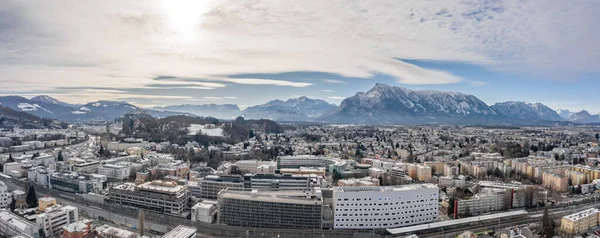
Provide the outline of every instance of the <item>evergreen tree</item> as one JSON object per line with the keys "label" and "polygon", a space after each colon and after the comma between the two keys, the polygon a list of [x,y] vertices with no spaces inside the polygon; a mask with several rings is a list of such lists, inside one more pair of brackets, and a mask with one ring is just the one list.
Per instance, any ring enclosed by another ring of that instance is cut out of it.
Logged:
{"label": "evergreen tree", "polygon": [[546,207],[543,214],[542,221],[540,236],[549,238],[554,236],[555,234],[554,227],[555,229],[555,224],[553,220],[549,217],[548,208]]}
{"label": "evergreen tree", "polygon": [[255,135],[252,129],[251,130],[250,128],[248,137],[251,138],[255,137]]}
{"label": "evergreen tree", "polygon": [[62,151],[59,151],[57,157],[57,161],[63,161],[64,160],[63,156]]}
{"label": "evergreen tree", "polygon": [[11,201],[10,205],[9,206],[11,212],[13,212],[16,208],[16,200],[13,198]]}
{"label": "evergreen tree", "polygon": [[102,155],[104,154],[104,148],[101,144],[100,147],[100,148],[98,152],[101,156]]}
{"label": "evergreen tree", "polygon": [[14,157],[13,159],[12,154],[9,154],[9,158],[7,159],[6,163],[10,163],[15,162]]}
{"label": "evergreen tree", "polygon": [[342,179],[342,174],[340,173],[336,170],[335,169],[332,175],[333,184],[337,184],[338,180],[341,179]]}
{"label": "evergreen tree", "polygon": [[38,207],[38,199],[34,188],[32,184],[30,184],[26,199],[27,205],[28,203],[29,208],[33,208]]}
{"label": "evergreen tree", "polygon": [[600,134],[596,133],[595,136],[596,140],[600,140]]}

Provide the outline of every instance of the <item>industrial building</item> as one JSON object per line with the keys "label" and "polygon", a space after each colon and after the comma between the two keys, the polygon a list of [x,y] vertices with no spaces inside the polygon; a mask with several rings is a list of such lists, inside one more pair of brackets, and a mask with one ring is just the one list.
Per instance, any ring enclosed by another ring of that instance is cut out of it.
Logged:
{"label": "industrial building", "polygon": [[9,237],[24,235],[31,237],[39,237],[39,229],[38,225],[27,220],[15,214],[5,210],[0,210],[0,233]]}
{"label": "industrial building", "polygon": [[112,187],[109,191],[109,202],[121,205],[134,207],[180,216],[187,215],[186,211],[188,196],[188,192],[185,186],[179,185],[173,182],[170,182],[157,180],[152,182],[147,182],[142,184],[136,185],[132,183],[126,183]]}
{"label": "industrial building", "polygon": [[411,184],[413,185],[377,187],[335,187],[333,191],[334,221],[334,228],[339,229],[365,229],[388,228],[400,227],[432,222],[436,220],[438,216],[438,211],[439,189],[436,185],[430,184]]}
{"label": "industrial building", "polygon": [[322,225],[322,221],[323,199],[320,187],[312,190],[284,190],[272,191],[244,190],[228,188],[219,193],[218,198],[219,213],[218,218],[219,223],[232,226],[264,228],[314,229],[321,229]]}

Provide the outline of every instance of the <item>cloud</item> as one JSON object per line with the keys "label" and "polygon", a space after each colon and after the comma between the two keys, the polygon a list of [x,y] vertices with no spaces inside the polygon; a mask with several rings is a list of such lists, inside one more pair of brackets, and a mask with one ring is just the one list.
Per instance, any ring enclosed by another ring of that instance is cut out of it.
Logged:
{"label": "cloud", "polygon": [[346,99],[346,97],[336,96],[329,96],[328,99],[337,100],[342,100]]}
{"label": "cloud", "polygon": [[233,96],[228,96],[223,98],[230,99],[237,99],[237,97]]}
{"label": "cloud", "polygon": [[212,100],[220,100],[224,99],[222,97],[218,97],[206,96],[207,97],[202,97],[203,99]]}
{"label": "cloud", "polygon": [[[156,76],[165,75],[200,79],[197,85],[178,85],[192,89],[220,89],[213,84],[271,85],[293,88],[313,87],[315,81],[281,80],[253,78],[234,78],[221,76],[248,73],[275,73],[300,71],[325,72],[351,78],[371,78],[375,75],[388,75],[400,83],[417,85],[458,83],[466,80],[452,73],[420,67],[396,59],[467,62],[503,72],[570,78],[581,74],[600,73],[600,34],[595,23],[599,21],[600,4],[596,1],[584,1],[573,4],[563,1],[552,1],[541,4],[536,1],[376,1],[306,1],[299,7],[295,1],[262,0],[241,3],[237,1],[203,1],[192,8],[179,1],[87,1],[81,4],[44,0],[31,4],[25,1],[0,1],[0,18],[2,22],[0,38],[0,69],[2,92],[43,92],[66,86],[79,87],[143,88],[156,83]],[[338,79],[323,79],[323,83],[346,83]],[[105,92],[115,98],[118,93]]]}
{"label": "cloud", "polygon": [[346,82],[341,80],[327,79],[323,80],[322,81],[322,82],[332,84],[346,84]]}
{"label": "cloud", "polygon": [[326,89],[321,91],[331,93],[336,92],[333,90]]}

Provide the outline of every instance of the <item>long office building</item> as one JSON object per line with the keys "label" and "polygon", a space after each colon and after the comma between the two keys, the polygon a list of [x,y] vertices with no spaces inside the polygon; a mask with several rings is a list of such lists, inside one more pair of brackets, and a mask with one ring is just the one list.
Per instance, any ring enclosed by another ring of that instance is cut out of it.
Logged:
{"label": "long office building", "polygon": [[345,160],[341,160],[328,157],[321,156],[305,155],[300,155],[296,156],[279,156],[277,159],[277,169],[288,168],[315,167],[316,168],[320,167],[324,167],[329,172],[337,171],[341,173],[346,169],[347,163]]}
{"label": "long office building", "polygon": [[244,177],[244,188],[258,188],[281,189],[308,189],[312,187],[321,187],[321,177],[314,175],[302,175],[280,174],[245,174]]}
{"label": "long office building", "polygon": [[208,175],[203,178],[205,179],[200,180],[201,190],[201,198],[217,199],[217,194],[222,190],[230,187],[235,188],[244,188],[244,180],[242,176],[224,176],[212,175]]}
{"label": "long office building", "polygon": [[433,222],[438,218],[438,211],[439,189],[436,185],[430,184],[411,184],[413,185],[377,187],[335,187],[333,191],[334,219],[334,228],[339,229],[362,229],[393,228]]}
{"label": "long office building", "polygon": [[321,229],[322,225],[323,198],[320,188],[316,188],[313,190],[284,190],[272,191],[244,190],[228,188],[219,193],[218,198],[219,213],[218,218],[219,223],[232,226],[264,228],[314,229]]}
{"label": "long office building", "polygon": [[136,185],[132,183],[126,183],[112,187],[109,191],[109,198],[111,202],[119,205],[135,207],[179,216],[186,215],[186,211],[188,199],[188,192],[185,186],[178,185],[174,182],[170,182],[157,180],[158,181],[148,182],[142,184]]}

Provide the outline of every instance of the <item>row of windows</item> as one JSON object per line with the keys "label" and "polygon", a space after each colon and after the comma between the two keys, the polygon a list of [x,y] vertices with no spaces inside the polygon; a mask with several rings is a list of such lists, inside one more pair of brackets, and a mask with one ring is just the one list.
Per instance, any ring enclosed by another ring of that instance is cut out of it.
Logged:
{"label": "row of windows", "polygon": [[[344,199],[338,198],[337,201],[370,201],[373,199],[371,198],[342,198]],[[377,198],[377,201],[390,201],[393,199],[390,197],[381,197]],[[432,194],[428,194],[429,197],[438,197],[439,195],[434,193]],[[419,194],[415,196],[418,198],[423,198],[426,196],[422,194]],[[398,197],[398,200],[402,200],[402,197]]]}
{"label": "row of windows", "polygon": [[402,202],[395,202],[373,203],[338,203],[335,205],[344,206],[344,205],[351,206],[361,206],[370,205],[368,206],[376,205],[383,206],[381,205],[387,206],[385,205],[403,204],[420,203],[418,202],[422,203],[428,201],[434,201],[437,199],[432,198],[428,200],[418,200]]}
{"label": "row of windows", "polygon": [[[380,218],[374,219],[376,218],[371,219],[367,218],[357,218],[359,219],[347,218],[337,219],[334,221],[339,222],[360,222],[379,221],[390,221],[403,220],[411,218],[419,217],[423,217],[425,215],[420,215],[422,216],[410,216],[404,217],[384,218]],[[434,217],[425,217],[427,218],[411,219],[414,220],[433,220],[436,218]],[[435,215],[433,214],[424,214],[427,215]]]}
{"label": "row of windows", "polygon": [[[342,211],[351,211],[349,212],[356,211],[382,211],[395,210],[399,210],[397,209],[384,209],[386,210],[380,209],[361,209],[355,208],[354,210],[350,209],[337,209],[336,207],[335,211],[341,212]],[[407,213],[413,212],[424,211],[436,210],[436,208],[423,208],[425,209],[408,210],[401,212],[398,213],[402,213],[402,214],[406,212]],[[396,214],[394,213],[393,213],[391,214]]]}
{"label": "row of windows", "polygon": [[[371,210],[378,210],[376,211],[385,210],[397,210],[404,209],[417,208],[429,206],[433,207],[437,207],[435,203],[430,203],[428,204],[423,204],[407,206],[390,207],[378,208],[368,208]],[[340,212],[342,208],[337,208],[339,205],[339,207],[343,207],[343,204],[336,204],[336,210],[340,209]],[[361,209],[363,208],[354,208],[357,209]],[[365,210],[367,210],[367,208],[363,209]],[[365,205],[363,206],[367,206],[369,205]],[[360,206],[355,206],[358,207]],[[351,207],[350,209],[352,209]]]}
{"label": "row of windows", "polygon": [[[373,214],[336,214],[337,217],[342,216],[374,216],[385,215],[383,214],[375,213]],[[424,211],[420,211],[418,214],[414,215],[410,215],[410,217],[421,217],[425,215],[436,214],[435,212],[431,213],[421,213]],[[406,213],[401,213],[395,214],[397,213],[392,213],[392,215],[397,215],[408,214],[408,212]],[[389,213],[386,213],[384,214],[389,216]],[[419,211],[414,211],[417,212]]]}
{"label": "row of windows", "polygon": [[434,219],[414,219],[416,220],[408,221],[399,221],[394,223],[370,224],[337,224],[334,226],[339,227],[364,227],[362,226],[371,227],[378,227],[376,226],[383,227],[387,227],[388,225],[392,226],[392,225],[396,226],[406,224],[416,224],[428,221],[432,221]]}

